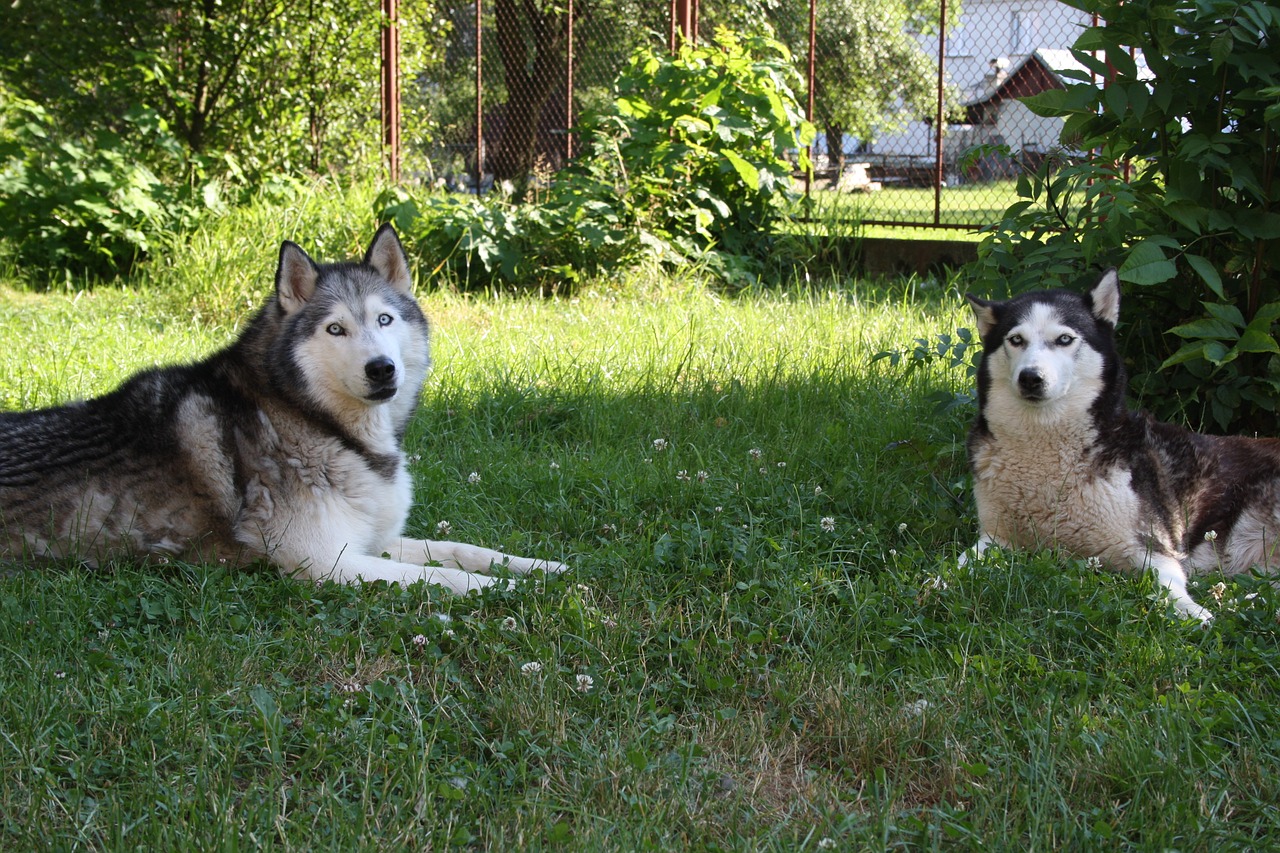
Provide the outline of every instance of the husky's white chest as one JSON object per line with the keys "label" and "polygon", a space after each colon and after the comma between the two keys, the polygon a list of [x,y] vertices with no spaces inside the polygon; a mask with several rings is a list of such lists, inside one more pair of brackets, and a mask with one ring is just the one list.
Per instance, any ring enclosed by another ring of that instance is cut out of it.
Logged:
{"label": "husky's white chest", "polygon": [[975,443],[973,450],[974,489],[981,527],[998,541],[1023,548],[1060,547],[1080,556],[1099,556],[1109,561],[1119,561],[1138,535],[1141,510],[1129,470],[1123,466],[1099,464],[1088,430],[1078,436],[1047,436],[1043,434],[1001,434],[997,432]]}
{"label": "husky's white chest", "polygon": [[405,467],[403,454],[390,438],[372,447],[351,447],[341,437],[301,426],[295,422],[274,423],[264,418],[264,426],[251,448],[257,455],[245,491],[240,536],[260,537],[269,552],[273,543],[286,543],[298,538],[335,543],[334,547],[350,546],[364,553],[377,553],[402,532],[412,500],[411,479]]}

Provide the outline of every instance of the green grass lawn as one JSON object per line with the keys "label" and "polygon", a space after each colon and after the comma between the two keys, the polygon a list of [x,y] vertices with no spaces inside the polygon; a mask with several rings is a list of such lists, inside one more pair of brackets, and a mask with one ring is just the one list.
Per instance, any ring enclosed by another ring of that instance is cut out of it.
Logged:
{"label": "green grass lawn", "polygon": [[[970,183],[944,188],[937,200],[932,187],[889,187],[874,193],[835,192],[824,182],[816,182],[812,191],[813,216],[825,229],[838,231],[845,227],[864,236],[889,237],[903,239],[918,238],[978,241],[978,228],[999,222],[1005,210],[1018,199],[1015,181],[1004,180],[985,183]],[[857,224],[865,220],[907,223],[933,223],[935,200],[939,201],[938,220],[944,227],[912,227]]]}
{"label": "green grass lawn", "polygon": [[[13,568],[0,575],[0,849],[493,850],[1266,849],[1280,831],[1278,594],[1256,578],[1225,582],[1222,604],[1210,602],[1209,577],[1196,592],[1221,615],[1207,633],[1172,621],[1149,580],[1111,576],[1049,555],[1003,554],[962,570],[954,558],[975,536],[962,449],[969,411],[937,416],[931,394],[967,391],[964,374],[932,366],[909,374],[871,356],[971,321],[953,292],[849,281],[721,296],[693,281],[639,276],[547,300],[427,291],[436,366],[407,440],[418,492],[409,531],[427,537],[447,521],[453,538],[572,562],[571,574],[481,596],[453,597],[431,586],[342,588],[199,565]],[[151,266],[134,288],[47,295],[0,289],[0,404],[11,409],[101,392],[143,363],[196,357],[222,344],[269,286],[280,239],[294,239],[321,259],[358,253],[373,233],[365,198],[333,198],[242,211]]]}

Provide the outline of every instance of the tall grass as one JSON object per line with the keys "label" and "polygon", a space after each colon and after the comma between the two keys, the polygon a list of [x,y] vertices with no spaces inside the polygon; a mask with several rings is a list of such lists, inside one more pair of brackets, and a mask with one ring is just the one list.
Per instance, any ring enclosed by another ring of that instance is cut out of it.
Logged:
{"label": "tall grass", "polygon": [[[962,571],[954,556],[974,535],[961,447],[966,414],[935,415],[930,393],[964,391],[964,376],[930,367],[907,376],[870,356],[968,321],[954,293],[908,283],[802,282],[725,297],[695,281],[658,275],[595,284],[559,300],[468,295],[425,281],[423,303],[433,322],[435,369],[407,440],[418,493],[409,530],[430,536],[445,522],[452,537],[572,562],[571,574],[477,597],[453,597],[431,586],[346,588],[285,582],[268,569],[234,573],[210,566],[14,567],[0,578],[0,846],[106,849],[883,849],[894,847],[1001,849],[1263,849],[1278,828],[1276,593],[1256,578],[1225,582],[1211,632],[1174,623],[1147,580],[1109,576],[1049,555],[1004,554]],[[8,408],[105,391],[133,365],[194,357],[222,343],[269,287],[280,238],[295,239],[318,258],[359,254],[373,231],[358,189],[258,208],[219,223],[150,269],[139,288],[47,295],[0,290],[0,395]]]}

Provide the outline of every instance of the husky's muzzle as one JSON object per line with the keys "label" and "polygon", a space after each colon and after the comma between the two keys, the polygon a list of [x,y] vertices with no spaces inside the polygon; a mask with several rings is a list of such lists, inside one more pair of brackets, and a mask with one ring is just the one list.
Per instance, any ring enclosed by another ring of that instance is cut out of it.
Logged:
{"label": "husky's muzzle", "polygon": [[367,399],[380,402],[388,400],[396,395],[398,388],[397,368],[394,361],[386,356],[378,356],[369,360],[365,365],[365,372],[370,388]]}
{"label": "husky's muzzle", "polygon": [[1026,368],[1019,372],[1017,378],[1017,387],[1021,396],[1026,400],[1035,402],[1044,399],[1046,382],[1044,374],[1038,369],[1032,368]]}

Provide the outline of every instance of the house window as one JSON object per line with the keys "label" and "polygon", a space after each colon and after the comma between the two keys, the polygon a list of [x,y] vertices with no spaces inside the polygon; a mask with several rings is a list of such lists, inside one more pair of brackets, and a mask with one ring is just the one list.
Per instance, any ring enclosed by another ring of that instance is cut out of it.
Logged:
{"label": "house window", "polygon": [[1013,54],[1023,53],[1023,36],[1024,14],[1021,10],[1015,10],[1011,12],[1010,27],[1010,45],[1009,52]]}

